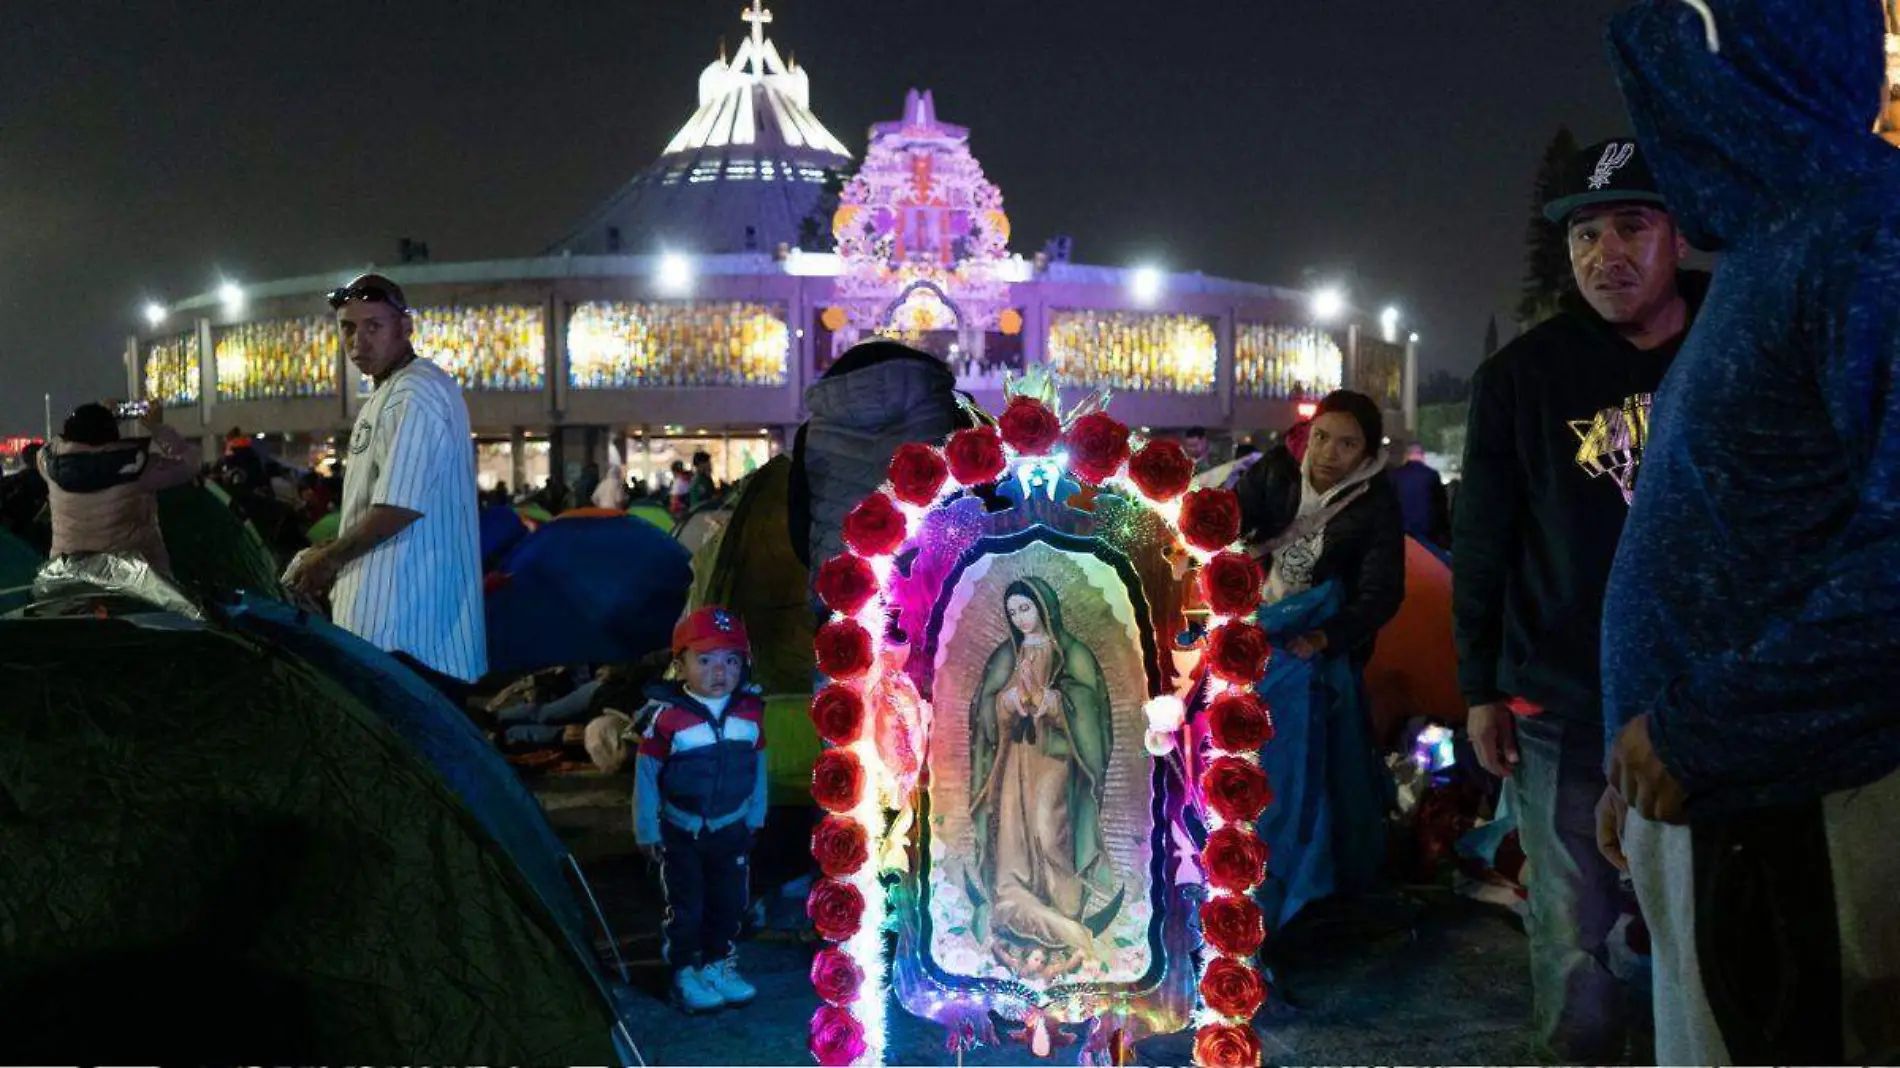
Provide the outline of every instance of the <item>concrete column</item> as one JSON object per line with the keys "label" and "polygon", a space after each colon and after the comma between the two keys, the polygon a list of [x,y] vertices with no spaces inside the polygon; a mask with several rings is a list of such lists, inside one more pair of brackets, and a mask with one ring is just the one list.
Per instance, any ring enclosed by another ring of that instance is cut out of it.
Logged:
{"label": "concrete column", "polygon": [[514,492],[519,493],[525,486],[527,482],[526,429],[520,426],[512,426],[510,430],[510,486]]}
{"label": "concrete column", "polygon": [[214,338],[211,320],[206,318],[197,320],[196,327],[199,339],[201,356],[200,373],[200,423],[209,431],[214,426],[216,401],[216,378]]}
{"label": "concrete column", "polygon": [[126,377],[126,387],[124,396],[131,400],[145,399],[140,364],[140,341],[136,334],[127,337],[124,352],[124,370]]}
{"label": "concrete column", "polygon": [[1218,346],[1216,391],[1219,402],[1220,422],[1231,431],[1237,430],[1233,425],[1234,402],[1237,372],[1238,309],[1231,307],[1221,317],[1218,335]]}
{"label": "concrete column", "polygon": [[1407,342],[1405,349],[1402,390],[1404,418],[1408,435],[1415,435],[1418,427],[1417,410],[1417,391],[1418,383],[1416,335],[1411,335]]}

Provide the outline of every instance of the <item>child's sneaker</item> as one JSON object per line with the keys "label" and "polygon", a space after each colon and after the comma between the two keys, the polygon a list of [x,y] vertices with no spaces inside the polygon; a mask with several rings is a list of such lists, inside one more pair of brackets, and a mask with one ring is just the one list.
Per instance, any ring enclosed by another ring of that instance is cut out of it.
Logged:
{"label": "child's sneaker", "polygon": [[700,972],[703,983],[728,1005],[737,1006],[751,1002],[757,996],[757,989],[743,978],[737,970],[736,951],[724,959],[707,966]]}
{"label": "child's sneaker", "polygon": [[715,1011],[725,1006],[726,1002],[719,992],[706,980],[706,973],[712,970],[687,967],[676,973],[673,990],[675,1004],[688,1013],[693,1014]]}

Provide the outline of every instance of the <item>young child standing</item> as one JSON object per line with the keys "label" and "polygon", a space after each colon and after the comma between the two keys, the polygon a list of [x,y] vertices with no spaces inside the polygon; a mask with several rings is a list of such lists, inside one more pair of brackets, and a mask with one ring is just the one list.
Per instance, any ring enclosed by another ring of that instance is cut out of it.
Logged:
{"label": "young child standing", "polygon": [[758,991],[738,974],[734,944],[747,906],[751,836],[764,826],[767,804],[763,701],[746,680],[750,648],[742,620],[722,607],[705,607],[687,616],[676,626],[672,643],[678,678],[647,688],[650,701],[637,718],[644,728],[635,766],[636,839],[644,853],[660,862],[667,906],[662,953],[674,971],[673,994],[680,1007],[693,1014],[751,1002]]}

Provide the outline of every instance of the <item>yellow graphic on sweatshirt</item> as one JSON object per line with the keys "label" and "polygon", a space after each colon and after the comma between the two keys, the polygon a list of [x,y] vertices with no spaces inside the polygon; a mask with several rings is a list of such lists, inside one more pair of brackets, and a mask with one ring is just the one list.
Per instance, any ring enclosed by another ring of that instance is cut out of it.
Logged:
{"label": "yellow graphic on sweatshirt", "polygon": [[1580,441],[1576,461],[1592,479],[1608,474],[1618,485],[1626,504],[1632,502],[1643,451],[1648,435],[1653,393],[1631,395],[1617,407],[1602,409],[1589,421],[1573,420],[1568,424]]}

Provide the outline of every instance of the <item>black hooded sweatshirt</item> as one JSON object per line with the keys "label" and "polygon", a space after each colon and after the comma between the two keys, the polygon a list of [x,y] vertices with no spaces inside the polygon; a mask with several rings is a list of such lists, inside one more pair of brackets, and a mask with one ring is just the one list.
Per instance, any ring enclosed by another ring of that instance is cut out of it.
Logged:
{"label": "black hooded sweatshirt", "polygon": [[[1565,299],[1563,312],[1514,341],[1482,364],[1473,378],[1465,450],[1453,529],[1454,618],[1461,690],[1470,705],[1519,696],[1564,719],[1601,723],[1600,630],[1605,591],[1639,467],[1651,399],[1680,346],[1681,337],[1650,351],[1638,350],[1573,293]],[[1678,284],[1693,317],[1709,287],[1708,275],[1682,271]]]}

